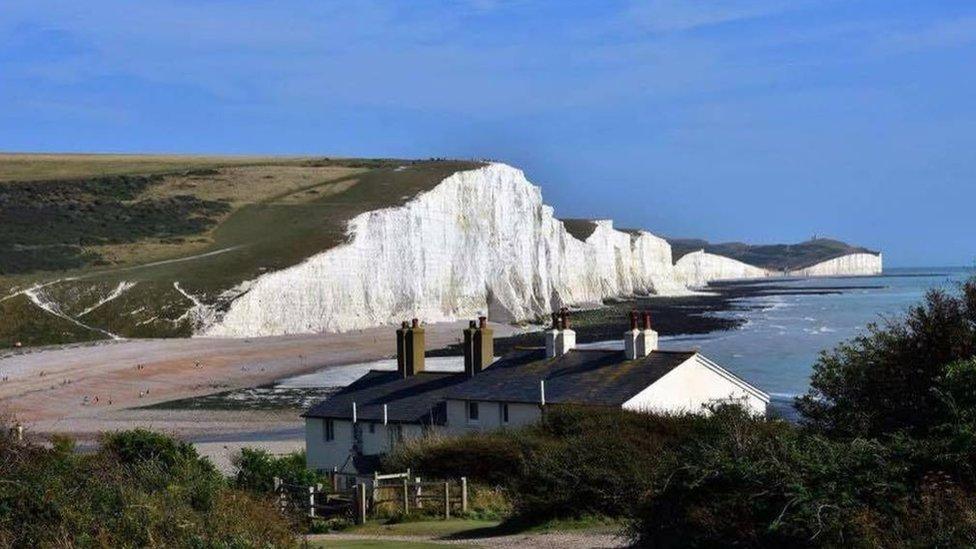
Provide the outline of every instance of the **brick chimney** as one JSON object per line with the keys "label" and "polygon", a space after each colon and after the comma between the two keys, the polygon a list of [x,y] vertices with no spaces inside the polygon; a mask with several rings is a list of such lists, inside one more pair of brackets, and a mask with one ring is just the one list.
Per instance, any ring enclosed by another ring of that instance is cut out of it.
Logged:
{"label": "brick chimney", "polygon": [[636,353],[638,357],[643,357],[658,349],[658,333],[651,328],[651,316],[649,311],[644,311],[642,315],[642,324],[640,332],[636,340]]}
{"label": "brick chimney", "polygon": [[397,367],[397,370],[401,377],[407,377],[406,368],[406,342],[409,332],[409,324],[407,321],[403,321],[400,328],[396,330]]}
{"label": "brick chimney", "polygon": [[471,376],[479,373],[489,366],[493,361],[494,357],[493,350],[493,330],[487,325],[487,317],[480,316],[477,330],[474,335],[473,358],[473,370]]}
{"label": "brick chimney", "polygon": [[[425,346],[425,330],[420,324],[418,319],[414,318],[411,322],[410,326],[406,328],[406,322],[403,323],[403,327],[398,331],[398,370],[403,377],[410,377],[420,372],[424,371],[425,362],[424,358]],[[402,360],[399,351],[400,331],[403,331],[403,347]]]}
{"label": "brick chimney", "polygon": [[570,328],[570,313],[568,309],[564,307],[561,311],[562,317],[562,336],[560,341],[561,345],[560,355],[564,354],[574,349],[576,345],[576,332]]}
{"label": "brick chimney", "polygon": [[553,312],[551,315],[552,323],[550,329],[546,331],[545,335],[546,355],[548,359],[557,356],[557,343],[561,338],[561,320],[559,312]]}
{"label": "brick chimney", "polygon": [[624,332],[623,336],[624,340],[624,349],[626,360],[632,360],[638,358],[637,349],[637,339],[640,337],[641,331],[638,327],[638,319],[639,315],[637,311],[633,310],[630,314],[630,326],[629,330]]}
{"label": "brick chimney", "polygon": [[564,307],[557,313],[553,313],[553,327],[546,334],[546,353],[548,358],[560,356],[574,349],[576,345],[576,334],[570,327],[570,321],[568,309]]}

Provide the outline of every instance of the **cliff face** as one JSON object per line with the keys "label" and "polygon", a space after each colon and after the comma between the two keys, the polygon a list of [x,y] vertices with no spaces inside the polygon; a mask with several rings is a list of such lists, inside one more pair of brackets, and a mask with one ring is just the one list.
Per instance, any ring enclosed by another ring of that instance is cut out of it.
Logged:
{"label": "cliff face", "polygon": [[764,278],[771,275],[768,271],[730,258],[701,251],[697,251],[685,255],[678,260],[674,267],[676,280],[690,288],[701,288],[711,281],[726,280]]}
{"label": "cliff face", "polygon": [[222,318],[205,330],[206,335],[249,336],[357,329],[416,316],[431,322],[468,317],[487,311],[496,319],[524,319],[546,314],[560,305],[598,304],[605,298],[642,294],[672,295],[687,292],[671,267],[670,246],[663,240],[643,231],[625,232],[613,229],[612,221],[600,221],[584,243],[570,235],[549,206],[543,205],[540,189],[527,181],[521,171],[499,163],[474,170],[455,173],[431,190],[402,206],[363,213],[349,223],[350,242],[312,257],[300,265],[265,275],[245,285]]}
{"label": "cliff face", "polygon": [[843,256],[815,264],[809,267],[788,272],[790,276],[810,277],[823,276],[856,276],[881,274],[883,267],[882,254],[858,253]]}

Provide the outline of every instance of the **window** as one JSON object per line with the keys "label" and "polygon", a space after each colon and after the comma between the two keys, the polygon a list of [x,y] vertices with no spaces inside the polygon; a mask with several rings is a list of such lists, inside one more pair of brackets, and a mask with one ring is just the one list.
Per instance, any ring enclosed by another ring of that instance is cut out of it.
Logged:
{"label": "window", "polygon": [[478,422],[479,418],[479,407],[477,402],[468,402],[467,409],[467,418],[469,422]]}
{"label": "window", "polygon": [[369,424],[369,433],[371,434],[375,433],[375,424],[371,422]]}
{"label": "window", "polygon": [[334,421],[331,419],[327,419],[323,421],[324,425],[324,440],[328,442],[334,440],[335,433],[334,432]]}
{"label": "window", "polygon": [[501,421],[504,425],[509,423],[509,404],[505,403],[500,404]]}

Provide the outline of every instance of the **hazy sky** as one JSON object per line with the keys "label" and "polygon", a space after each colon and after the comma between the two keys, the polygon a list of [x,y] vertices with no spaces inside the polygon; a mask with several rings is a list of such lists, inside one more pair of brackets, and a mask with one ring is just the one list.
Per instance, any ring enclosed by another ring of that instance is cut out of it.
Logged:
{"label": "hazy sky", "polygon": [[976,2],[923,0],[555,2],[504,1],[430,2],[83,1],[4,0],[0,16],[0,150],[322,154],[352,156],[491,157],[523,167],[560,216],[613,217],[620,226],[643,226],[659,234],[757,242],[797,241],[818,233],[882,249],[888,265],[972,265],[976,252]]}

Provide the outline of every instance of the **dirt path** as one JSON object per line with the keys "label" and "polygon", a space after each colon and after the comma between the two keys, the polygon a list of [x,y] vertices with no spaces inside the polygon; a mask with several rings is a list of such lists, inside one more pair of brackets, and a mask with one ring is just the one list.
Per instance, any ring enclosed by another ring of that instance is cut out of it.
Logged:
{"label": "dirt path", "polygon": [[[22,353],[0,359],[0,411],[14,415],[30,433],[65,433],[81,437],[92,436],[104,430],[145,426],[165,430],[186,437],[292,429],[302,426],[296,414],[284,417],[264,412],[200,412],[134,409],[151,404],[232,389],[263,385],[288,376],[311,372],[325,367],[383,359],[395,354],[393,327],[382,327],[344,333],[243,339],[206,338],[115,341]],[[428,325],[427,344],[431,350],[457,341],[466,322]],[[503,335],[512,331],[509,326],[497,325],[496,334]]]}
{"label": "dirt path", "polygon": [[583,532],[549,532],[545,533],[532,533],[464,539],[447,539],[425,536],[391,536],[344,534],[328,534],[307,536],[308,541],[351,540],[372,540],[394,542],[426,542],[448,545],[460,545],[491,548],[566,549],[580,549],[617,548],[628,547],[626,540],[618,536]]}

